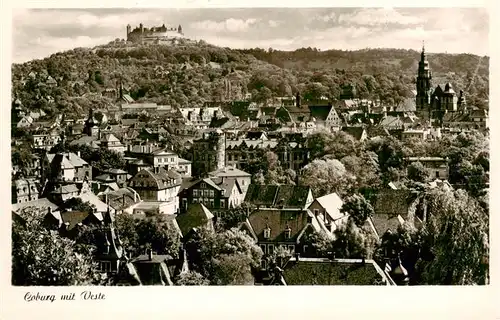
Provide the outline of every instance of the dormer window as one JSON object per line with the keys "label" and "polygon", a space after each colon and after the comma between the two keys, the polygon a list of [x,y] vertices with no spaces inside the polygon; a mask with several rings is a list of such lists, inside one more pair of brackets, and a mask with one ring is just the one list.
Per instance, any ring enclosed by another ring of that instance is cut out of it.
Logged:
{"label": "dormer window", "polygon": [[287,228],[285,230],[285,237],[286,239],[290,239],[291,235],[291,229],[288,225]]}
{"label": "dormer window", "polygon": [[200,187],[202,188],[206,188],[206,184],[205,183],[201,183]]}
{"label": "dormer window", "polygon": [[269,227],[267,227],[264,229],[264,233],[263,235],[265,239],[269,239],[270,238],[270,234],[271,230]]}

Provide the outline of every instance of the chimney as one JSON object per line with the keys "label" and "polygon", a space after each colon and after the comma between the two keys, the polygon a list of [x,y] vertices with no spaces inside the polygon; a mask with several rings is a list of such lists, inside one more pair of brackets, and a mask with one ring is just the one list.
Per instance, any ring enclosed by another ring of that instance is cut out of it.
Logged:
{"label": "chimney", "polygon": [[300,259],[300,254],[297,252],[295,253],[296,263],[298,263]]}
{"label": "chimney", "polygon": [[151,249],[149,249],[148,252],[149,261],[152,261],[153,259],[153,250]]}
{"label": "chimney", "polygon": [[79,151],[77,151],[77,156],[80,157],[81,157],[81,152]]}

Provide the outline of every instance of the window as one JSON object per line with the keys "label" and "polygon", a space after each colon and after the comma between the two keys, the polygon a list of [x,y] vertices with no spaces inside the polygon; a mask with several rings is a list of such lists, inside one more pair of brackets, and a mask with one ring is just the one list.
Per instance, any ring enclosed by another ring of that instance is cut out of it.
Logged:
{"label": "window", "polygon": [[220,202],[220,207],[223,208],[225,207],[225,199],[221,199]]}
{"label": "window", "polygon": [[263,235],[265,239],[269,239],[270,237],[270,233],[271,229],[268,227],[267,226],[265,230],[264,228],[264,233]]}
{"label": "window", "polygon": [[211,208],[215,207],[214,206],[214,199],[209,199],[210,207]]}
{"label": "window", "polygon": [[436,171],[435,174],[436,174],[436,178],[439,178],[440,176],[439,171]]}
{"label": "window", "polygon": [[269,244],[268,247],[268,252],[271,256],[274,252],[274,246],[273,244]]}
{"label": "window", "polygon": [[303,245],[303,251],[301,252],[306,253],[308,249],[308,245]]}
{"label": "window", "polygon": [[184,209],[187,209],[187,199],[186,198],[182,198],[182,205]]}
{"label": "window", "polygon": [[193,203],[198,203],[198,199],[197,198],[193,198]]}
{"label": "window", "polygon": [[210,195],[209,196],[213,198],[214,196],[214,190],[210,190],[210,193],[209,191]]}
{"label": "window", "polygon": [[203,201],[205,206],[208,206],[208,199],[206,198],[205,197],[204,201]]}
{"label": "window", "polygon": [[198,195],[198,191],[199,190],[195,189],[193,191],[193,197],[197,197]]}
{"label": "window", "polygon": [[203,189],[206,188],[206,184],[205,183],[201,183],[200,187]]}
{"label": "window", "polygon": [[293,254],[295,251],[295,246],[293,245],[288,245],[288,251]]}
{"label": "window", "polygon": [[265,244],[261,244],[260,247],[264,254],[266,254],[267,249],[266,251],[266,245]]}
{"label": "window", "polygon": [[291,235],[291,228],[289,227],[288,226],[285,230],[285,237],[286,239],[290,239]]}
{"label": "window", "polygon": [[319,209],[314,209],[314,215],[317,216],[319,215]]}

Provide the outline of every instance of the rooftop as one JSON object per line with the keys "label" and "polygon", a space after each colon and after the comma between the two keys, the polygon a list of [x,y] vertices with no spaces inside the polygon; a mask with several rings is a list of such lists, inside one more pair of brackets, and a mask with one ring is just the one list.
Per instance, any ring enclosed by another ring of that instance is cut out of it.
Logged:
{"label": "rooftop", "polygon": [[295,258],[291,258],[284,267],[283,276],[287,285],[390,285],[391,282],[378,265],[372,260],[367,260],[363,263],[362,259],[338,259],[334,260],[318,258],[299,258],[299,263]]}

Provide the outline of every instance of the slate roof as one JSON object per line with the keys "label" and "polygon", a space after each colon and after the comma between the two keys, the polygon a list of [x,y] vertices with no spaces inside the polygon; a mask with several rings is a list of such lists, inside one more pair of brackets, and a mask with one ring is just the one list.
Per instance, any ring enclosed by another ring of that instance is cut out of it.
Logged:
{"label": "slate roof", "polygon": [[325,121],[330,113],[333,106],[331,105],[319,105],[317,106],[312,105],[308,106],[310,112],[310,116],[315,118],[316,120]]}
{"label": "slate roof", "polygon": [[337,259],[333,261],[328,259],[314,258],[299,258],[299,263],[292,257],[283,268],[283,277],[287,285],[389,285],[389,281],[380,268],[373,260],[366,260],[364,264],[361,259]]}
{"label": "slate roof", "polygon": [[359,126],[349,126],[347,127],[342,127],[342,131],[347,133],[352,136],[357,140],[361,140],[362,137],[365,130],[363,127]]}
{"label": "slate roof", "polygon": [[387,214],[376,214],[369,218],[369,223],[375,230],[378,237],[382,237],[387,231],[391,230],[391,232],[395,232],[398,228],[398,227],[404,223],[404,219],[400,215],[396,216],[391,215]]}
{"label": "slate roof", "polygon": [[[260,209],[252,212],[247,220],[259,241],[288,242],[296,242],[299,237],[305,228],[309,226],[314,229],[314,228],[308,221],[308,217],[313,215],[308,210],[286,209]],[[270,228],[270,237],[267,239],[264,238],[264,231],[266,228]],[[285,239],[285,229],[290,228],[291,233],[289,239]]]}
{"label": "slate roof", "polygon": [[206,225],[215,217],[203,204],[199,203],[194,204],[190,205],[185,213],[179,214],[176,218],[177,223],[182,233],[182,236],[186,236],[193,228],[198,228]]}
{"label": "slate roof", "polygon": [[62,219],[63,224],[67,223],[66,230],[71,230],[75,227],[80,223],[85,224],[89,222],[100,222],[101,219],[93,214],[93,213],[77,211],[67,211],[60,214]]}
{"label": "slate roof", "polygon": [[305,207],[310,188],[302,186],[282,185],[263,185],[251,184],[248,188],[247,193],[244,201],[258,206],[271,207],[282,206],[285,208],[303,208]]}
{"label": "slate roof", "polygon": [[386,189],[379,192],[374,206],[374,210],[376,214],[385,214],[394,217],[400,215],[405,219],[408,215],[408,211],[411,204],[415,199],[410,190],[404,189],[392,190],[394,189]]}

